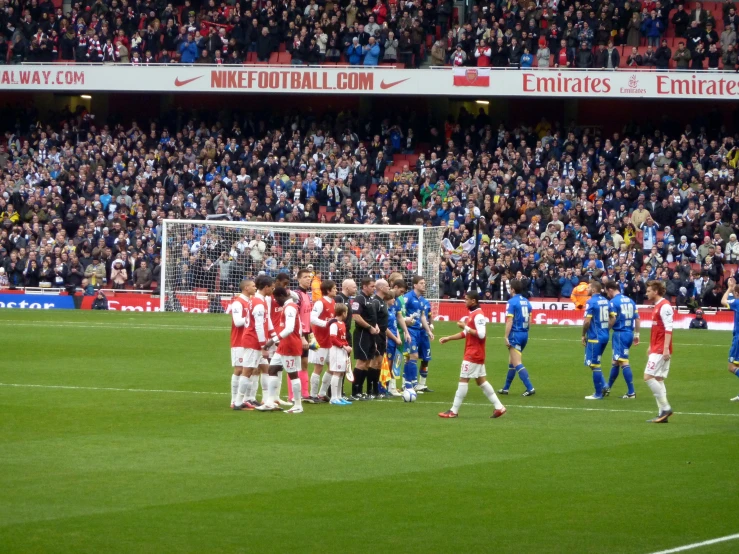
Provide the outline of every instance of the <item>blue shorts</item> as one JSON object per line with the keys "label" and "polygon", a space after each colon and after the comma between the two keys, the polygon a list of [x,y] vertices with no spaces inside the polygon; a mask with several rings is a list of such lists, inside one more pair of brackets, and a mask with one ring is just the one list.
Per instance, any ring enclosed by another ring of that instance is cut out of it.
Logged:
{"label": "blue shorts", "polygon": [[589,367],[601,367],[601,358],[607,346],[607,341],[601,341],[590,339],[588,339],[585,350],[585,357],[584,364]]}
{"label": "blue shorts", "polygon": [[406,345],[406,349],[407,353],[412,355],[419,353],[419,345],[420,347],[422,329],[408,328],[409,333],[410,337],[410,343]]}
{"label": "blue shorts", "polygon": [[422,330],[420,333],[418,345],[419,358],[423,361],[431,361],[431,349],[429,337],[425,330]]}
{"label": "blue shorts", "polygon": [[633,343],[634,336],[632,331],[615,331],[612,336],[612,350],[613,354],[612,359],[614,362],[621,361],[629,362],[629,350]]}
{"label": "blue shorts", "polygon": [[388,339],[387,341],[386,354],[390,365],[392,366],[393,361],[396,353],[397,345],[394,340]]}
{"label": "blue shorts", "polygon": [[527,344],[528,340],[528,332],[512,331],[510,332],[508,339],[511,347],[520,352],[523,352]]}
{"label": "blue shorts", "polygon": [[733,336],[731,348],[729,354],[729,362],[739,366],[739,334]]}

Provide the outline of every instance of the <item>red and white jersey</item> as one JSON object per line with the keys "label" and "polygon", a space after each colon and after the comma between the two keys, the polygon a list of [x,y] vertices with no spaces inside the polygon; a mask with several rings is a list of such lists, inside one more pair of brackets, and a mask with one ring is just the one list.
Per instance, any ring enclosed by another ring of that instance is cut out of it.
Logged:
{"label": "red and white jersey", "polygon": [[[465,341],[464,360],[472,363],[481,364],[485,364],[486,346],[486,326],[487,320],[479,306],[469,314],[464,332],[465,334]],[[472,328],[474,331],[467,330]]]}
{"label": "red and white jersey", "polygon": [[346,324],[342,321],[334,320],[329,327],[330,346],[335,347],[340,347],[349,346],[346,337]]}
{"label": "red and white jersey", "polygon": [[[672,333],[673,329],[673,318],[674,312],[672,307],[666,299],[662,299],[655,305],[652,318],[651,336],[650,341],[649,354],[655,353],[661,355],[664,351],[665,337],[666,333]],[[669,351],[671,354],[673,350],[673,344],[670,340]]]}
{"label": "red and white jersey", "polygon": [[268,339],[268,316],[266,303],[264,297],[258,293],[251,297],[249,313],[249,319],[244,329],[243,342],[243,347],[255,350],[261,350]]}
{"label": "red and white jersey", "polygon": [[325,296],[316,301],[313,306],[310,317],[311,328],[320,348],[329,348],[331,344],[329,333],[328,321],[335,317],[335,299]]}
{"label": "red and white jersey", "polygon": [[299,287],[296,291],[298,298],[297,306],[299,311],[300,324],[301,328],[301,332],[307,334],[311,332],[310,318],[312,309],[312,295],[310,291],[305,291]]}
{"label": "red and white jersey", "polygon": [[249,299],[243,295],[240,295],[234,299],[231,305],[232,322],[231,333],[231,348],[238,348],[242,347],[244,329],[247,321],[248,321],[249,307]]}
{"label": "red and white jersey", "polygon": [[284,305],[281,313],[280,322],[278,325],[278,334],[280,341],[276,351],[279,354],[287,356],[302,356],[303,352],[303,348],[301,338],[301,329],[299,320],[298,307],[292,300],[288,300]]}
{"label": "red and white jersey", "polygon": [[271,295],[265,298],[267,306],[267,311],[269,320],[269,324],[271,329],[270,338],[275,337],[275,331],[280,321],[281,314],[283,309],[274,299]]}

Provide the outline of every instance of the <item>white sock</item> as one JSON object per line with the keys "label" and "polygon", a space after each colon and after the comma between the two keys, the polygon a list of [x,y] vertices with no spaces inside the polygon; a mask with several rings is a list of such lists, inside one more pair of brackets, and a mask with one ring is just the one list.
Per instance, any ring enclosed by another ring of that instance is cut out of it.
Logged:
{"label": "white sock", "polygon": [[419,375],[418,382],[419,385],[424,386],[425,386],[426,382],[426,377],[422,376]]}
{"label": "white sock", "polygon": [[330,382],[332,395],[332,399],[341,399],[340,386],[340,377],[337,375],[331,375],[330,378]]}
{"label": "white sock", "polygon": [[500,401],[495,392],[492,386],[489,382],[486,382],[481,385],[481,389],[486,396],[494,406],[496,410],[503,409],[503,405]]}
{"label": "white sock", "polygon": [[[269,402],[274,403],[277,401],[278,397],[277,393],[279,385],[279,377],[275,376],[268,376],[267,385],[268,394],[267,394]],[[264,399],[264,392],[263,397]]]}
{"label": "white sock", "polygon": [[249,384],[247,391],[247,400],[256,400],[256,396],[258,391],[259,381],[259,375],[253,375],[248,378]]}
{"label": "white sock", "polygon": [[231,384],[231,403],[235,405],[238,394],[239,382],[239,376],[232,373]]}
{"label": "white sock", "polygon": [[301,384],[300,379],[296,377],[296,378],[291,380],[292,391],[293,393],[294,407],[302,407],[302,388]]}
{"label": "white sock", "polygon": [[468,391],[468,383],[459,382],[457,389],[454,400],[451,410],[453,413],[457,414],[465,398]]}
{"label": "white sock", "polygon": [[310,379],[310,396],[313,397],[317,396],[319,388],[320,382],[320,374],[312,373]]}
{"label": "white sock", "polygon": [[666,390],[663,384],[659,381],[655,379],[651,379],[647,381],[647,384],[653,393],[660,411],[664,411],[670,409],[669,405],[666,399]]}
{"label": "white sock", "polygon": [[666,388],[664,381],[659,381],[660,388],[661,390],[661,394],[660,399],[663,404],[663,410],[666,411],[671,411],[671,407],[667,399]]}
{"label": "white sock", "polygon": [[282,370],[281,370],[277,372],[277,377],[278,379],[276,392],[275,396],[275,400],[279,399],[281,395],[281,391],[283,372]]}
{"label": "white sock", "polygon": [[273,402],[273,400],[270,396],[269,391],[269,373],[260,373],[260,379],[262,391],[262,402],[264,403]]}
{"label": "white sock", "polygon": [[332,376],[330,372],[326,371],[322,378],[321,385],[319,393],[319,396],[327,396],[329,386],[332,382]]}
{"label": "white sock", "polygon": [[249,380],[246,376],[242,375],[239,377],[238,390],[236,399],[235,404],[239,405],[243,404],[247,391]]}
{"label": "white sock", "polygon": [[389,382],[388,383],[388,391],[392,392],[397,390],[397,388],[396,383],[394,378],[391,378]]}

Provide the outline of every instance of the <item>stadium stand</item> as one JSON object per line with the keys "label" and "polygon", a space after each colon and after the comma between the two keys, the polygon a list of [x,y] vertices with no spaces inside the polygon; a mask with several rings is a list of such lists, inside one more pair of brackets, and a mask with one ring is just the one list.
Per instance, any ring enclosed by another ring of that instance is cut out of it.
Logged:
{"label": "stadium stand", "polygon": [[[27,62],[128,63],[136,65],[159,63],[246,64],[400,64],[405,67],[419,67],[425,62],[435,65],[512,67],[643,68],[736,69],[736,27],[739,22],[734,2],[679,3],[654,1],[625,3],[602,0],[581,6],[575,2],[511,2],[477,3],[461,22],[451,0],[390,2],[365,0],[343,2],[299,0],[274,4],[226,1],[167,3],[125,2],[121,0],[88,0],[74,3],[70,11],[64,12],[60,0],[32,0],[28,2],[5,2],[0,13],[0,59],[13,64]],[[690,54],[675,57],[682,41]],[[627,62],[633,46],[639,51],[633,63]]]}
{"label": "stadium stand", "polygon": [[[0,149],[0,287],[52,287],[91,293],[97,288],[156,290],[160,271],[161,223],[164,217],[195,220],[216,216],[235,220],[448,226],[440,270],[444,296],[458,298],[475,283],[487,299],[507,299],[510,278],[526,278],[531,297],[568,298],[573,287],[587,276],[620,280],[626,293],[642,304],[647,278],[665,279],[670,299],[681,305],[718,306],[725,279],[735,274],[739,263],[739,190],[736,186],[739,155],[736,137],[725,131],[720,120],[706,119],[700,127],[665,121],[662,127],[628,125],[623,134],[605,136],[586,128],[562,128],[543,119],[536,126],[493,129],[484,113],[475,116],[462,110],[457,120],[418,135],[402,120],[361,120],[347,112],[316,118],[249,119],[238,114],[231,122],[215,115],[184,121],[179,128],[170,116],[144,129],[135,124],[104,126],[83,110],[60,114],[41,126],[32,115],[18,114],[17,125],[5,132]],[[380,258],[371,240],[355,253],[367,273],[377,276],[399,268],[407,256],[401,246]],[[345,277],[335,245],[317,263],[336,280]],[[474,280],[474,250],[467,246],[479,227],[477,284]],[[202,265],[209,262],[201,251],[191,262]],[[296,267],[278,267],[278,271],[297,271]]]}

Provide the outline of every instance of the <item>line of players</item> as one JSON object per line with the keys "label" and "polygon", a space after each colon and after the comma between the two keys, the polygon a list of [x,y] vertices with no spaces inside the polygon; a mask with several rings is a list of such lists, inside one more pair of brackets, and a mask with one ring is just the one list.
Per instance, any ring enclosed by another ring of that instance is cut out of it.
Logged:
{"label": "line of players", "polygon": [[[394,379],[381,379],[381,368],[385,354],[393,361],[401,344],[408,354],[404,369],[404,387],[415,389],[417,393],[432,392],[426,384],[433,332],[430,303],[424,298],[425,280],[419,276],[413,277],[413,291],[406,293],[406,285],[400,274],[391,275],[392,287],[384,280],[363,279],[359,295],[354,280],[344,280],[340,294],[332,280],[321,283],[322,298],[312,304],[309,289],[312,276],[307,269],[298,272],[298,288],[294,292],[288,289],[289,275],[280,273],[275,280],[265,275],[241,281],[241,292],[232,303],[231,355],[233,370],[231,381],[231,407],[235,410],[275,411],[287,408],[287,413],[301,413],[303,402],[314,404],[328,402],[335,405],[350,405],[352,401],[399,396]],[[280,395],[283,371],[288,374],[290,402],[283,400]],[[343,396],[343,382],[345,375],[352,383],[352,397]],[[352,349],[350,345],[352,321],[357,326]],[[357,368],[352,372],[350,355],[353,350]],[[315,367],[308,381],[307,374],[308,362]],[[262,402],[256,399],[260,382],[262,387]],[[421,361],[421,376],[416,375],[419,356]],[[313,340],[318,348],[309,348]]]}
{"label": "line of players", "polygon": [[[585,365],[591,368],[595,390],[586,400],[600,400],[607,396],[621,372],[627,385],[627,393],[621,398],[632,399],[636,397],[629,360],[630,347],[639,343],[640,319],[635,303],[629,298],[621,294],[617,282],[608,282],[605,286],[607,298],[602,295],[604,285],[594,280],[589,286],[590,298],[587,303],[581,343],[585,348]],[[502,417],[507,411],[486,379],[485,358],[486,319],[479,307],[479,298],[475,292],[468,292],[465,299],[470,314],[457,324],[463,330],[455,335],[440,338],[440,343],[462,339],[466,341],[458,388],[451,409],[439,414],[441,418],[456,418],[468,390],[469,380],[474,379],[495,408],[492,418]],[[644,379],[655,397],[659,411],[657,417],[648,421],[652,423],[666,423],[673,412],[668,401],[664,381],[669,372],[672,353],[673,309],[664,297],[665,285],[660,281],[650,281],[647,285],[647,297],[654,305],[649,353]],[[497,392],[506,396],[517,374],[526,388],[523,397],[536,394],[527,370],[522,362],[522,353],[528,343],[531,309],[531,304],[522,294],[525,290],[522,282],[513,279],[511,286],[514,296],[508,301],[506,310],[505,343],[509,353],[509,365],[505,386]],[[609,381],[605,381],[601,367],[602,356],[608,343],[611,329],[612,335],[613,361]],[[739,341],[736,331],[730,358],[729,371],[739,376]],[[739,301],[727,292],[723,302],[735,312],[735,329],[739,329]],[[739,295],[739,287],[730,281],[730,290]]]}

